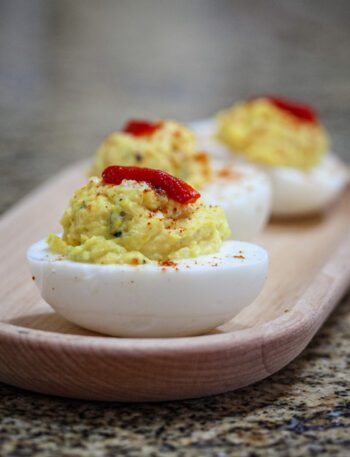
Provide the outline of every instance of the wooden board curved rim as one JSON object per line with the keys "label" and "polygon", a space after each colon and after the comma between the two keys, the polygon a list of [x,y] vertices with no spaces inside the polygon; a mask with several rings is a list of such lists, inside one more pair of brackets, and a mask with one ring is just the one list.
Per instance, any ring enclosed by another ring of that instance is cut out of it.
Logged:
{"label": "wooden board curved rim", "polygon": [[[189,398],[209,395],[232,390],[257,381],[281,369],[301,352],[321,325],[345,291],[350,281],[350,234],[346,227],[336,244],[337,248],[321,266],[295,302],[288,305],[288,312],[279,311],[279,315],[273,319],[242,329],[230,329],[217,333],[196,337],[168,339],[123,339],[76,333],[75,329],[67,329],[70,334],[32,328],[7,322],[0,322],[0,381],[39,392],[85,399],[131,401],[151,401]],[[47,218],[52,216],[52,197],[60,188],[62,203],[66,201],[71,189],[77,186],[81,173],[81,164],[73,167],[29,197],[6,215],[0,225],[0,234],[5,236],[0,245],[14,249],[8,229],[27,218],[38,206],[48,210]],[[338,217],[338,212],[342,211],[342,223],[350,227],[349,190],[332,217]],[[32,235],[37,237],[41,230],[47,232],[51,227],[46,223],[19,241],[25,246],[36,239],[30,239]],[[20,271],[19,260],[24,252],[12,260],[6,255],[6,248],[3,259],[8,258],[9,266],[2,264],[2,278],[6,268],[10,273],[16,264]],[[4,310],[9,309],[9,303],[4,301],[4,293],[0,305],[0,321],[5,321]],[[32,289],[34,285],[25,283],[23,293]],[[13,288],[21,287],[12,276]],[[10,299],[14,292],[11,288],[6,296]],[[265,297],[264,306],[269,307]]]}

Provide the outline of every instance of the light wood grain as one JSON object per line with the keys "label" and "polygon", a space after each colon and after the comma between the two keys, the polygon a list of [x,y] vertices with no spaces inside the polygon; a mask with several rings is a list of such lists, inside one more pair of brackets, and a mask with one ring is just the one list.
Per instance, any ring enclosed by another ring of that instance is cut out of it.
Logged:
{"label": "light wood grain", "polygon": [[166,339],[124,339],[100,336],[69,323],[56,314],[42,301],[29,273],[25,260],[25,251],[31,243],[58,229],[58,220],[74,189],[84,182],[83,164],[79,163],[64,172],[29,196],[4,216],[0,223],[1,282],[0,299],[0,381],[41,392],[80,398],[124,401],[167,400],[203,396],[231,390],[260,380],[280,369],[296,357],[307,344],[346,290],[350,281],[350,189],[338,204],[322,217],[285,223],[272,222],[258,242],[269,250],[271,265],[268,282],[261,296],[233,320],[207,335],[197,337]]}

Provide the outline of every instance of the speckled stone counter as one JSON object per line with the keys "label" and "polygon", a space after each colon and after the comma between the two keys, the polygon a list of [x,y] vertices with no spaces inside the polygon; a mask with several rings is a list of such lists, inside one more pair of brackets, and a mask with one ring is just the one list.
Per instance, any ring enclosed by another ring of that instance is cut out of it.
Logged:
{"label": "speckled stone counter", "polygon": [[349,455],[350,449],[350,295],[340,305],[304,353],[285,369],[262,382],[235,392],[208,398],[170,403],[142,404],[92,403],[54,398],[29,393],[0,384],[0,456],[7,457],[64,455],[69,456],[159,456],[214,456],[223,457],[233,455],[245,457],[264,456],[310,456]]}
{"label": "speckled stone counter", "polygon": [[[93,154],[102,138],[130,117],[168,117],[185,121],[206,117],[242,97],[266,93],[284,94],[314,104],[332,136],[334,151],[349,161],[350,90],[349,86],[350,10],[348,0],[329,1],[295,0],[241,0],[111,1],[97,2],[93,0],[0,0],[0,211],[4,211],[36,186],[71,162]],[[122,404],[92,403],[46,397],[0,384],[0,457],[40,456],[200,456],[350,456],[350,297],[347,297],[301,356],[281,372],[264,381],[236,392],[205,399],[161,404]]]}

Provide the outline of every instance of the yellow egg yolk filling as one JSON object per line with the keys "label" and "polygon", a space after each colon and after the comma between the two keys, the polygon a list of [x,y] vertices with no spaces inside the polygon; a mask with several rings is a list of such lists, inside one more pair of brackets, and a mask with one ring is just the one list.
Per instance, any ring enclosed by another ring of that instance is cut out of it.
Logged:
{"label": "yellow egg yolk filling", "polygon": [[163,170],[185,181],[197,189],[201,188],[211,179],[212,173],[208,157],[205,153],[198,151],[194,134],[189,129],[174,121],[163,121],[153,134],[142,136],[134,136],[128,133],[120,132],[113,133],[106,138],[97,151],[96,155],[89,173],[90,176],[101,176],[102,171],[108,166],[112,165],[135,166],[153,168]]}
{"label": "yellow egg yolk filling", "polygon": [[64,231],[62,238],[54,234],[49,235],[48,240],[49,249],[53,252],[74,261],[103,264],[140,264],[195,257],[217,252],[220,248],[222,241],[230,235],[230,230],[222,207],[206,205],[199,200],[191,204],[180,204],[168,198],[165,192],[155,191],[145,183],[125,180],[119,185],[104,184],[99,178],[91,178],[87,184],[75,193],[61,220]]}
{"label": "yellow egg yolk filling", "polygon": [[217,138],[235,152],[240,153],[250,161],[273,166],[285,166],[306,170],[317,165],[324,154],[329,148],[329,140],[325,129],[317,122],[306,122],[287,112],[277,107],[266,98],[260,98],[238,103],[231,108],[218,114],[217,119]]}

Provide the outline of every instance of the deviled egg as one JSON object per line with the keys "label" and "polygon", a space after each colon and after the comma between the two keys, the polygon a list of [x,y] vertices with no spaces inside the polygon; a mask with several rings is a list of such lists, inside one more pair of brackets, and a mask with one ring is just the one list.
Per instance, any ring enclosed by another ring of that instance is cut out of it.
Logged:
{"label": "deviled egg", "polygon": [[265,225],[270,213],[271,201],[271,185],[265,174],[246,164],[242,166],[237,166],[228,161],[212,161],[205,152],[199,150],[195,136],[191,130],[174,121],[161,121],[154,123],[133,120],[127,123],[121,132],[114,133],[107,137],[98,150],[89,173],[92,176],[100,176],[102,171],[108,166],[113,165],[149,167],[163,170],[185,181],[194,187],[200,190],[204,201],[210,204],[223,206],[231,229],[233,238],[237,240],[249,240],[255,237]]}
{"label": "deviled egg", "polygon": [[32,273],[44,299],[60,314],[68,320],[88,329],[109,335],[135,337],[164,337],[190,335],[203,333],[231,319],[245,306],[252,302],[261,291],[267,275],[268,257],[265,249],[245,242],[223,241],[229,236],[230,230],[222,207],[204,204],[197,191],[182,181],[162,171],[144,168],[112,166],[103,171],[102,178],[91,178],[87,184],[76,192],[62,218],[63,235],[54,234],[30,247],[27,256]]}
{"label": "deviled egg", "polygon": [[216,121],[208,121],[198,125],[196,129],[199,137],[199,143],[216,157],[224,158],[230,155],[247,163],[254,163],[271,178],[273,192],[272,214],[279,216],[303,216],[322,211],[337,199],[349,180],[349,173],[346,166],[330,151],[329,138],[325,129],[319,121],[315,112],[308,106],[275,97],[261,97],[238,103],[231,108],[218,114]]}

